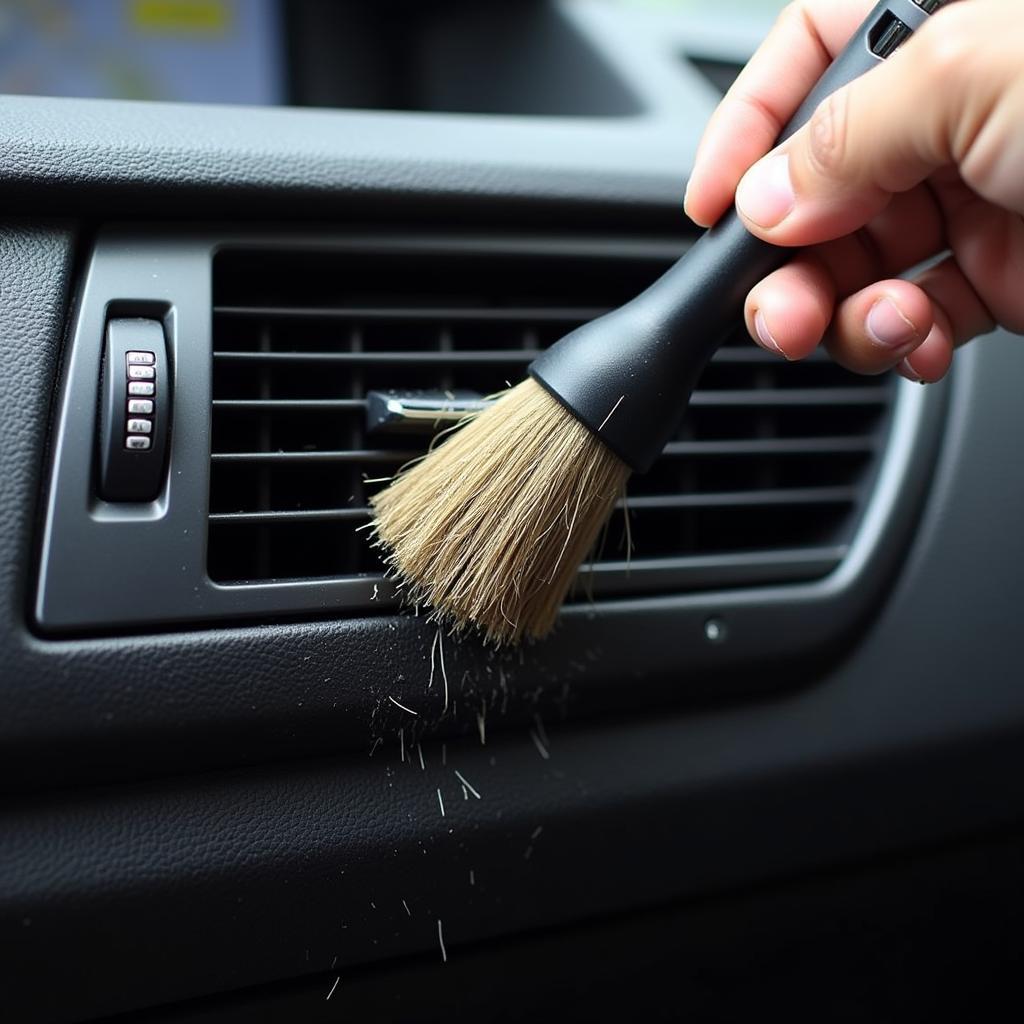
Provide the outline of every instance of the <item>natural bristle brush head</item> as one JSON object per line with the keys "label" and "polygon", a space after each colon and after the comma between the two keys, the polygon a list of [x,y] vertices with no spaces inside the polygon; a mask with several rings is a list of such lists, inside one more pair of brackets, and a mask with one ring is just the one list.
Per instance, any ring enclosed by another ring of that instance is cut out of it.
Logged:
{"label": "natural bristle brush head", "polygon": [[427,457],[407,469],[370,501],[375,511],[374,536],[392,573],[399,579],[405,602],[429,606],[434,617],[458,630],[474,624],[496,645],[514,644],[524,637],[539,638],[549,633],[578,570],[595,543],[616,502],[623,496],[630,469],[535,381],[528,378],[444,440]]}

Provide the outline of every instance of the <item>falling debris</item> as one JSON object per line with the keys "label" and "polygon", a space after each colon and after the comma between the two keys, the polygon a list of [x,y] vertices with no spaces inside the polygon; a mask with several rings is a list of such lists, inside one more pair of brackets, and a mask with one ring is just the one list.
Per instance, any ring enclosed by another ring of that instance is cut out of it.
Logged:
{"label": "falling debris", "polygon": [[369,757],[373,757],[376,750],[382,741],[382,737],[377,737],[374,741],[369,753]]}
{"label": "falling debris", "polygon": [[416,744],[421,770],[425,771],[425,764],[421,745],[420,741]]}
{"label": "falling debris", "polygon": [[486,745],[486,710],[485,709],[477,713],[476,718],[477,725],[481,746]]}
{"label": "falling debris", "polygon": [[389,700],[398,707],[402,710],[414,716],[418,716],[418,712],[415,711],[407,707],[396,700],[393,696],[389,695]]}
{"label": "falling debris", "polygon": [[[440,629],[438,629],[431,646],[430,655],[430,673],[428,681],[428,690],[432,689],[435,673],[436,653],[438,642],[440,638]],[[417,607],[417,616],[418,614],[418,605]]]}
{"label": "falling debris", "polygon": [[546,760],[550,759],[550,753],[542,741],[536,730],[531,729],[529,734],[542,758]]}
{"label": "falling debris", "polygon": [[336,967],[338,957],[339,956],[335,955],[330,966],[331,971],[332,970]]}
{"label": "falling debris", "polygon": [[533,850],[533,845],[531,844],[527,846],[527,847],[524,853],[524,860],[529,860]]}
{"label": "falling debris", "polygon": [[326,997],[326,1001],[330,1000],[336,989],[340,981],[340,976],[337,976],[331,988]]}
{"label": "falling debris", "polygon": [[436,792],[440,808],[441,817],[445,817],[445,808],[443,799],[442,794],[440,788],[437,788]]}
{"label": "falling debris", "polygon": [[542,720],[539,714],[534,714],[533,717],[538,735],[546,747],[551,745]]}
{"label": "falling debris", "polygon": [[469,883],[471,886],[475,886],[475,873],[473,869],[469,869]]}
{"label": "falling debris", "polygon": [[543,825],[538,825],[535,829],[531,834],[530,838],[532,842],[537,839],[543,831]]}
{"label": "falling debris", "polygon": [[442,920],[438,919],[437,923],[439,943],[442,956],[443,963],[447,963],[447,957],[443,934]]}
{"label": "falling debris", "polygon": [[442,742],[441,749],[441,758],[442,766],[446,766],[447,762],[446,751],[446,744]]}
{"label": "falling debris", "polygon": [[468,801],[469,794],[467,789],[465,785],[461,785],[464,801]]}
{"label": "falling debris", "polygon": [[404,908],[408,916],[412,917],[411,911],[404,897],[401,901]]}
{"label": "falling debris", "polygon": [[404,728],[400,728],[398,732],[400,743],[400,758],[401,764],[405,762]]}
{"label": "falling debris", "polygon": [[454,774],[476,799],[480,800],[481,798],[479,793],[458,770],[454,770]]}
{"label": "falling debris", "polygon": [[376,583],[373,586],[373,591],[371,597],[371,601],[376,601],[378,597],[378,591],[379,589]]}
{"label": "falling debris", "polygon": [[437,644],[441,673],[444,686],[444,698],[443,713],[447,713],[449,702],[449,683],[444,660],[443,643],[441,632],[441,628],[439,625],[437,633]]}

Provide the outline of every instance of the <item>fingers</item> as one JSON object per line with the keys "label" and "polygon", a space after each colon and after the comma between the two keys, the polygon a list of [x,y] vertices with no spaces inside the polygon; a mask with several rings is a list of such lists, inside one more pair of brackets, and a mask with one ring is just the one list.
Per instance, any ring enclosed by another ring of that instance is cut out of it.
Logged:
{"label": "fingers", "polygon": [[785,8],[768,37],[740,75],[712,117],[698,149],[684,204],[687,214],[701,226],[710,226],[731,206],[738,181],[747,168],[771,149],[782,129],[833,58],[845,44],[870,7],[871,0],[837,4],[832,0],[799,0]]}
{"label": "fingers", "polygon": [[937,320],[929,334],[919,347],[896,366],[894,371],[912,382],[924,384],[937,382],[946,374],[952,362],[953,348],[948,329],[938,322],[940,314],[936,311]]}
{"label": "fingers", "polygon": [[918,285],[902,280],[887,280],[870,285],[841,302],[836,310],[827,341],[829,352],[840,365],[858,373],[879,374],[898,365],[915,351],[928,337],[934,325],[934,310],[928,295]]}
{"label": "fingers", "polygon": [[956,184],[936,189],[947,215],[949,242],[960,268],[980,301],[999,323],[1017,333],[1024,332],[1024,290],[1021,285],[1024,268],[1024,218],[979,198],[961,184],[958,188]]}
{"label": "fingers", "polygon": [[996,321],[952,256],[920,274],[913,282],[897,279],[874,282],[835,305],[835,287],[831,272],[811,256],[803,255],[765,280],[751,291],[746,310],[747,328],[762,347],[790,359],[804,358],[824,337],[832,357],[844,367],[858,373],[877,374],[893,368],[909,379],[922,382],[936,382],[948,371],[954,348],[993,329]]}
{"label": "fingers", "polygon": [[982,132],[993,109],[982,100],[1002,85],[977,73],[978,63],[961,45],[958,33],[974,37],[972,5],[955,5],[940,12],[896,54],[822,103],[809,124],[787,142],[756,164],[740,179],[735,202],[750,231],[778,245],[803,246],[833,239],[859,229],[886,207],[893,195],[915,187],[937,169],[958,161],[970,149],[972,132]]}
{"label": "fingers", "polygon": [[926,383],[940,380],[949,369],[955,348],[977,336],[990,332],[996,325],[995,318],[975,290],[955,258],[949,257],[917,276],[916,285],[931,303],[934,316],[934,326],[923,343],[899,363],[896,371],[911,380]]}
{"label": "fingers", "polygon": [[836,298],[836,290],[832,276],[822,264],[810,256],[798,256],[791,263],[770,275],[751,290],[745,306],[745,320],[750,335],[761,347],[789,360],[802,359],[817,347],[830,323]]}
{"label": "fingers", "polygon": [[956,347],[980,335],[988,333],[996,327],[996,321],[992,313],[979,296],[954,257],[949,257],[917,276],[916,283],[930,299],[937,314],[947,328],[951,345]]}
{"label": "fingers", "polygon": [[[883,288],[890,278],[928,259],[944,247],[942,217],[930,189],[923,187],[898,196],[882,215],[859,232],[802,252],[787,266],[766,278],[751,291],[745,306],[745,318],[750,335],[765,348],[789,359],[802,359],[819,344],[832,321],[836,302],[881,280]],[[894,282],[894,293],[902,295],[905,282]],[[876,373],[877,358],[870,367]]]}

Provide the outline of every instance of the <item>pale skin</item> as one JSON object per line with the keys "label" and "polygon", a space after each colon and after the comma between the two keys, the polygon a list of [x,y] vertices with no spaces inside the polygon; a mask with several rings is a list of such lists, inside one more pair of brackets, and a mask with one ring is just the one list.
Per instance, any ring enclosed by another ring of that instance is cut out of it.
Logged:
{"label": "pale skin", "polygon": [[[890,59],[825,101],[807,127],[777,149],[772,145],[784,124],[874,4],[874,0],[796,0],[783,11],[774,28],[713,115],[700,145],[685,199],[686,213],[701,226],[711,226],[734,202],[749,230],[774,244],[801,248],[791,262],[756,285],[746,300],[745,320],[752,337],[763,347],[790,360],[803,358],[823,342],[839,364],[872,375],[893,368],[913,381],[934,382],[945,376],[956,347],[1000,325],[1024,333],[1024,21],[1019,0],[964,0],[941,10]],[[940,262],[906,281],[898,276],[937,255]]]}

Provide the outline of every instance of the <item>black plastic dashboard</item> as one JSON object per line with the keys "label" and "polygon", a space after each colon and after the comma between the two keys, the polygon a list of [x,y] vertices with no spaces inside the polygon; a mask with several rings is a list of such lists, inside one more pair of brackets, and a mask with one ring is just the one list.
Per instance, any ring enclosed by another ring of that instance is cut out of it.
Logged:
{"label": "black plastic dashboard", "polygon": [[[261,985],[299,982],[277,1019],[292,1019],[342,981],[328,1006],[344,1010],[345,987],[442,971],[439,936],[455,962],[479,942],[563,926],[672,905],[684,931],[700,919],[692,900],[1017,825],[1024,795],[1024,675],[1018,633],[1024,474],[1016,457],[1024,351],[1004,333],[962,350],[949,383],[908,394],[926,429],[888,461],[889,488],[910,493],[885,556],[837,631],[834,605],[800,600],[800,583],[780,587],[780,618],[760,591],[626,598],[569,614],[554,642],[508,663],[475,649],[446,648],[453,689],[473,677],[462,715],[436,724],[440,689],[428,690],[436,630],[411,616],[248,612],[240,625],[190,618],[156,627],[40,629],[36,607],[51,477],[76,328],[93,312],[84,284],[96,253],[121,245],[141,277],[153,239],[334,238],[373,229],[485,235],[570,234],[602,243],[679,237],[681,184],[715,89],[677,59],[681,48],[733,61],[759,29],[715,41],[699,24],[654,11],[617,21],[610,8],[565,5],[640,100],[641,113],[610,119],[300,111],[0,97],[0,182],[16,213],[0,232],[0,789],[0,932],[6,1000],[15,1020],[75,1020],[249,990],[244,1003],[258,1013]],[[85,584],[119,587],[118,559],[81,551]],[[427,721],[410,728],[387,697],[417,692]],[[729,643],[708,643],[708,615],[726,615]],[[382,1019],[422,1019],[408,1003],[379,1009]],[[505,704],[480,723],[478,697]],[[191,441],[205,461],[210,443],[201,430]]]}

